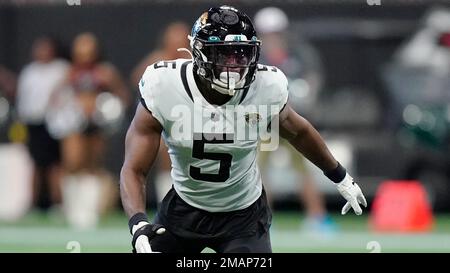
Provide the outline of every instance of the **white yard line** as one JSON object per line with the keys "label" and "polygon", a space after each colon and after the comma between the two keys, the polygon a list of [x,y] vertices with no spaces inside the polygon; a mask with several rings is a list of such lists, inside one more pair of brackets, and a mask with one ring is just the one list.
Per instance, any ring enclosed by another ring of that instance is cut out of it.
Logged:
{"label": "white yard line", "polygon": [[271,234],[275,246],[282,248],[311,248],[315,249],[322,248],[330,248],[337,249],[342,248],[360,250],[363,252],[370,252],[367,249],[367,244],[372,241],[378,242],[382,249],[403,249],[413,251],[431,251],[436,250],[450,252],[450,234],[380,234],[361,232],[340,232],[328,237],[320,237],[312,235],[308,235],[297,232],[289,231],[276,231]]}
{"label": "white yard line", "polygon": [[[284,231],[276,230],[271,232],[272,240],[272,245],[275,250],[298,251],[307,252],[309,248],[313,251],[331,251],[335,252],[343,249],[358,252],[371,252],[367,248],[367,244],[372,241],[378,242],[381,248],[381,252],[385,251],[428,252],[450,252],[450,234],[380,234],[364,232],[338,232],[326,238],[307,234],[296,231]],[[57,247],[61,246],[63,252],[68,241],[78,241],[82,246],[89,247],[106,248],[111,247],[128,249],[130,242],[130,236],[126,228],[105,228],[89,231],[78,231],[60,227],[0,227],[0,251],[4,251],[1,246],[11,245],[18,246],[30,246],[34,247],[39,246]]]}

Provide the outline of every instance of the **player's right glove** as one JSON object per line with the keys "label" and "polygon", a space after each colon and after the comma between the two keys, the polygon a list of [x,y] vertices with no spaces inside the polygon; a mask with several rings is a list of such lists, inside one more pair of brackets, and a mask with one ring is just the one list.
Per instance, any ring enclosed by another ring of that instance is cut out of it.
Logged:
{"label": "player's right glove", "polygon": [[133,236],[132,241],[133,253],[150,253],[155,252],[151,248],[150,241],[157,236],[164,234],[165,229],[162,225],[149,223],[145,214],[139,213],[130,218],[129,224],[131,232]]}

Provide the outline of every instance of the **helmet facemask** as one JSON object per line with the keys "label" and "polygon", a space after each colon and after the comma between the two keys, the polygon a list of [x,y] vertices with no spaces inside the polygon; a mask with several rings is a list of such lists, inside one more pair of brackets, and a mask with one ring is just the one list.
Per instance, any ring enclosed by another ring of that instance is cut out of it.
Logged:
{"label": "helmet facemask", "polygon": [[[233,41],[215,42],[203,41],[199,39],[194,39],[193,44],[194,60],[198,68],[197,74],[211,83],[211,87],[220,93],[232,96],[239,90],[249,87],[254,78],[258,59],[260,42],[258,40],[246,41]],[[229,35],[236,37],[246,36],[240,35]]]}

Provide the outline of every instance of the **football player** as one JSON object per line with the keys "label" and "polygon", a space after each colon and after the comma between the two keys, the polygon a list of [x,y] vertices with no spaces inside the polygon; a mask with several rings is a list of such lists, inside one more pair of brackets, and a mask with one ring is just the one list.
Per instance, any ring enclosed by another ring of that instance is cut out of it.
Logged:
{"label": "football player", "polygon": [[[329,151],[321,137],[311,124],[292,110],[288,103],[287,79],[278,68],[258,64],[260,43],[250,18],[245,14],[230,6],[213,7],[202,14],[195,23],[189,37],[193,58],[158,62],[148,67],[139,84],[141,100],[127,133],[125,144],[125,159],[121,172],[121,195],[123,206],[128,217],[134,252],[177,252],[198,253],[207,247],[219,253],[246,252],[272,252],[269,231],[271,214],[261,180],[260,172],[256,163],[258,145],[264,137],[254,138],[236,131],[242,126],[250,132],[270,132],[271,140],[280,135],[290,142],[292,146],[323,171],[330,180],[335,183],[338,191],[347,201],[342,210],[343,215],[352,208],[358,216],[362,213],[361,205],[368,206],[359,187]],[[147,218],[145,204],[145,178],[157,155],[161,134],[167,146],[172,164],[173,187],[166,195],[152,221]],[[265,111],[264,106],[278,111]]]}

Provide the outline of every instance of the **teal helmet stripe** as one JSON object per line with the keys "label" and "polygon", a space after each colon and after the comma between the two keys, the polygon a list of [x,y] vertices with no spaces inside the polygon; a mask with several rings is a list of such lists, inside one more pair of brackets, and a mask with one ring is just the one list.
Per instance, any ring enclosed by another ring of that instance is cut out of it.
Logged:
{"label": "teal helmet stripe", "polygon": [[208,41],[211,42],[220,42],[221,41],[219,37],[217,36],[210,36],[209,38],[208,36]]}

